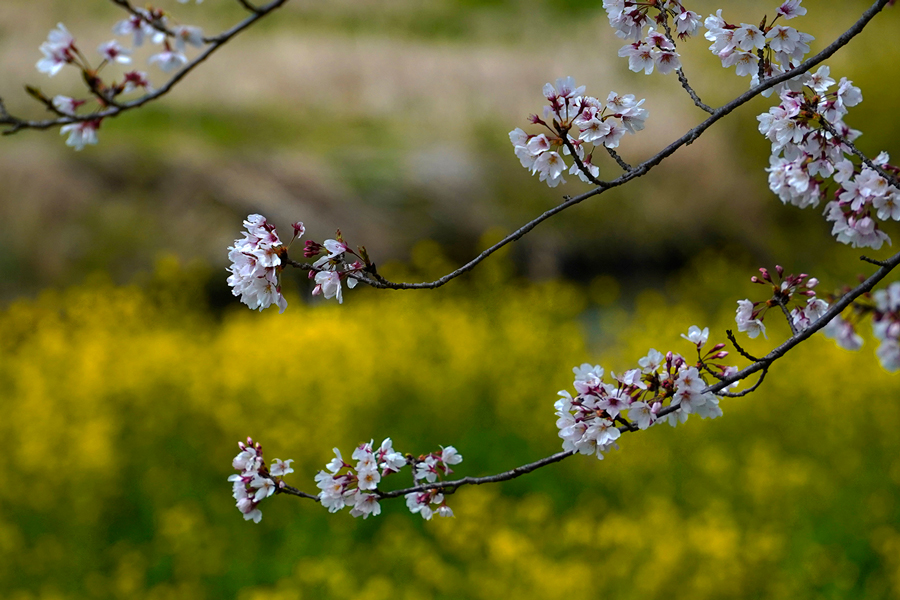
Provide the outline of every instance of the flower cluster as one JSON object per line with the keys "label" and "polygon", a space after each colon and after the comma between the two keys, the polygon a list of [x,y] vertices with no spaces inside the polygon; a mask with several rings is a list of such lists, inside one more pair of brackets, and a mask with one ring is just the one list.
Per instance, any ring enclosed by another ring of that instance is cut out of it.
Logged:
{"label": "flower cluster", "polygon": [[[132,62],[133,49],[125,48],[116,39],[100,44],[97,51],[102,61],[94,68],[77,45],[75,39],[61,22],[49,33],[47,41],[41,44],[40,50],[44,56],[36,64],[37,70],[52,77],[68,64],[79,69],[90,91],[102,108],[114,104],[118,96],[129,93],[139,88],[147,92],[154,91],[145,72],[138,71],[125,72],[120,81],[106,82],[100,77],[100,73],[107,65],[116,64],[127,65]],[[135,8],[135,14],[113,26],[113,33],[122,36],[132,36],[133,47],[140,47],[147,37],[155,44],[161,44],[163,49],[149,58],[149,63],[158,65],[162,70],[167,72],[185,65],[188,60],[184,53],[187,44],[197,47],[203,46],[204,38],[200,28],[181,25],[168,29],[166,16],[161,10]],[[66,144],[78,150],[97,143],[97,133],[102,119],[79,120],[61,127],[61,134],[69,136]],[[28,91],[49,109],[64,117],[75,117],[77,109],[88,101],[59,95],[52,99],[46,98],[37,90],[32,88]],[[174,50],[170,42],[170,36],[174,42]]]}
{"label": "flower cluster", "polygon": [[645,39],[623,46],[618,52],[618,56],[629,58],[629,69],[635,72],[643,71],[648,75],[652,73],[655,67],[662,74],[667,74],[674,70],[681,68],[680,56],[676,51],[675,45],[662,33],[651,27]]}
{"label": "flower cluster", "polygon": [[[803,89],[796,91],[785,91],[780,94],[781,103],[758,117],[760,132],[772,142],[772,155],[768,169],[770,189],[784,202],[803,208],[809,206],[816,207],[823,198],[834,197],[825,207],[826,220],[833,223],[832,233],[838,241],[857,247],[880,248],[884,242],[891,243],[888,235],[880,229],[876,220],[900,220],[900,191],[872,168],[864,164],[854,165],[850,145],[861,133],[846,126],[843,120],[849,109],[862,101],[861,90],[844,77],[836,84],[827,66],[823,66],[815,73],[802,76]],[[898,168],[888,164],[889,156],[883,152],[872,162],[887,171],[898,172]],[[835,187],[828,185],[832,179]]]}
{"label": "flower cluster", "polygon": [[[651,0],[642,2],[635,0],[603,0],[603,7],[607,13],[610,24],[616,31],[617,35],[624,39],[633,39],[637,42],[642,36],[644,27],[653,23],[660,24],[667,23],[669,16],[673,19],[678,37],[684,39],[694,34],[700,25],[700,16],[696,13],[687,9],[677,0]],[[652,18],[649,14],[651,10],[657,12]]]}
{"label": "flower cluster", "polygon": [[[282,313],[288,305],[282,294],[278,282],[278,273],[282,267],[281,255],[284,250],[274,226],[268,223],[263,216],[251,213],[243,223],[246,230],[243,238],[235,240],[234,246],[228,248],[231,264],[227,270],[232,274],[227,278],[228,285],[232,287],[233,295],[241,297],[241,301],[252,309],[262,310],[273,304],[277,305]],[[304,230],[302,222],[294,226],[295,238],[301,236]]]}
{"label": "flower cluster", "polygon": [[724,68],[736,67],[736,72],[738,76],[752,75],[751,86],[758,85],[760,73],[767,78],[786,72],[798,65],[810,50],[809,43],[814,37],[788,26],[775,25],[779,18],[789,19],[806,14],[806,9],[800,6],[801,0],[787,0],[777,9],[775,18],[767,25],[765,17],[760,26],[744,23],[739,25],[731,24],[724,20],[721,9],[714,15],[710,15],[704,22],[706,39],[714,43],[708,48],[721,59]]}
{"label": "flower cluster", "polygon": [[[395,451],[392,446],[392,439],[386,438],[377,450],[373,449],[373,442],[365,443],[356,448],[351,457],[356,463],[355,467],[343,460],[340,450],[334,447],[335,456],[315,478],[320,492],[318,496],[320,503],[333,513],[349,506],[351,516],[367,518],[370,514],[376,516],[381,512],[377,487],[382,478],[399,471],[408,464],[414,466],[414,479],[418,482],[422,480],[434,483],[441,474],[448,474],[452,472],[449,465],[461,462],[462,458],[451,445],[442,449],[441,453],[434,453],[415,459]],[[406,494],[407,505],[413,513],[421,514],[428,521],[435,513],[441,516],[453,516],[452,510],[446,505],[443,495],[435,490]],[[437,505],[437,509],[432,509],[430,505]]]}
{"label": "flower cluster", "polygon": [[664,355],[653,348],[637,362],[640,368],[630,370],[620,375],[611,373],[608,381],[604,379],[604,371],[601,367],[585,364],[574,368],[574,387],[577,393],[575,397],[565,390],[559,392],[560,399],[555,403],[559,435],[563,440],[562,449],[603,458],[603,453],[614,447],[622,432],[628,430],[644,430],[661,421],[667,422],[672,426],[685,422],[690,414],[696,414],[703,418],[715,418],[722,415],[717,395],[704,391],[710,386],[705,377],[724,378],[736,372],[736,368],[710,362],[728,356],[723,344],[717,344],[704,354],[702,348],[707,343],[709,331],[693,325],[683,337],[696,346],[698,362],[690,365],[684,357],[670,351]]}
{"label": "flower cluster", "polygon": [[887,289],[874,291],[866,300],[854,302],[847,321],[840,316],[832,320],[823,331],[826,336],[833,338],[840,347],[850,350],[857,350],[863,345],[863,340],[856,332],[856,327],[865,317],[872,315],[873,336],[880,341],[876,354],[883,368],[891,372],[900,371],[900,282],[893,282]]}
{"label": "flower cluster", "polygon": [[290,466],[293,460],[282,461],[276,458],[270,467],[266,465],[261,444],[248,437],[246,443],[239,442],[240,453],[233,459],[232,466],[241,473],[232,475],[227,480],[233,483],[233,496],[237,503],[237,507],[244,516],[244,520],[252,520],[257,523],[261,520],[262,514],[258,506],[261,501],[274,494],[285,485],[281,478],[294,471]]}
{"label": "flower cluster", "polygon": [[752,277],[751,282],[771,287],[772,297],[764,301],[752,302],[747,299],[738,301],[736,320],[738,331],[747,333],[748,337],[755,338],[761,333],[765,336],[766,332],[763,320],[768,309],[776,306],[783,307],[789,316],[792,330],[798,333],[805,330],[822,316],[829,307],[827,302],[817,297],[814,289],[818,284],[818,280],[806,274],[784,276],[784,268],[776,264],[774,277],[768,269],[760,268],[761,275]]}
{"label": "flower cluster", "polygon": [[[572,77],[557,79],[555,85],[548,83],[543,87],[543,94],[550,104],[544,107],[543,118],[533,114],[529,119],[532,124],[540,125],[547,129],[548,133],[528,134],[519,127],[509,133],[510,140],[523,167],[539,174],[539,179],[552,187],[565,182],[563,172],[568,168],[562,156],[575,152],[577,157],[569,169],[569,174],[576,174],[585,182],[595,183],[599,173],[599,167],[594,164],[593,152],[596,147],[616,148],[624,135],[642,130],[649,111],[641,107],[645,100],[636,101],[632,94],[621,96],[614,92],[609,93],[605,104],[596,98],[584,95],[585,87],[576,85]],[[579,130],[579,138],[574,138],[570,133],[573,128]]]}
{"label": "flower cluster", "polygon": [[[336,239],[327,239],[321,244],[310,240],[305,243],[304,256],[310,258],[325,253],[313,263],[313,269],[309,273],[310,278],[314,278],[316,283],[311,295],[322,295],[327,299],[335,298],[342,304],[342,281],[346,280],[348,288],[353,289],[359,281],[355,275],[365,270],[369,263],[364,247],[358,248],[358,252],[352,250],[343,239],[339,229],[336,233]],[[346,255],[355,257],[352,262],[348,262]]]}

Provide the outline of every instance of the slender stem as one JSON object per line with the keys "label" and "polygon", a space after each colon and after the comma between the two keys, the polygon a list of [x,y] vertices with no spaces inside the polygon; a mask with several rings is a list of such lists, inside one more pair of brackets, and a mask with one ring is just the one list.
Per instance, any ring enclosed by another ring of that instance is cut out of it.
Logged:
{"label": "slender stem", "polygon": [[794,323],[791,315],[783,301],[777,299],[776,301],[787,321],[793,335],[797,335],[798,331]]}
{"label": "slender stem", "polygon": [[604,146],[603,147],[607,152],[617,163],[623,170],[627,172],[632,170],[633,167],[623,160],[614,149]]}
{"label": "slender stem", "polygon": [[[677,76],[683,88],[691,98],[695,105],[711,115],[715,112],[713,108],[702,102],[699,96],[696,92],[690,85],[682,67],[679,67],[676,71]],[[674,47],[678,47],[672,35],[670,27],[668,22],[668,18],[664,18],[662,22],[665,32],[667,38]]]}

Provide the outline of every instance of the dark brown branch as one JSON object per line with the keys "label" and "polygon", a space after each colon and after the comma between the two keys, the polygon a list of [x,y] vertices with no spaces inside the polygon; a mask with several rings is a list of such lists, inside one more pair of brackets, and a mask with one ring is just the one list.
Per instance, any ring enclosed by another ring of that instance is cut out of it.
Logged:
{"label": "dark brown branch", "polygon": [[576,453],[573,451],[563,451],[535,462],[499,474],[482,477],[467,477],[457,480],[422,484],[414,487],[386,492],[377,492],[379,498],[393,498],[416,492],[422,492],[427,490],[438,489],[445,493],[453,493],[458,488],[464,485],[478,485],[506,481],[514,479],[545,466],[556,463]]}
{"label": "dark brown branch", "polygon": [[726,330],[726,335],[740,355],[749,360],[753,362],[759,361],[760,359],[755,357],[742,348],[736,339],[732,330]]}
{"label": "dark brown branch", "polygon": [[622,159],[614,149],[604,146],[603,147],[607,152],[617,163],[623,170],[627,172],[632,170],[632,167],[626,162]]}
{"label": "dark brown branch", "polygon": [[737,398],[745,396],[753,392],[758,388],[759,388],[768,372],[768,367],[764,367],[762,370],[757,382],[749,388],[735,393],[723,391],[719,391],[716,395],[731,398]]}
{"label": "dark brown branch", "polygon": [[786,319],[793,335],[797,335],[798,332],[794,323],[793,318],[783,301],[776,301]]}
{"label": "dark brown branch", "polygon": [[[180,70],[163,86],[137,99],[114,106],[89,114],[68,116],[50,120],[34,121],[19,119],[7,114],[0,115],[0,125],[11,126],[2,133],[7,136],[23,129],[46,129],[70,123],[96,120],[115,117],[124,112],[140,107],[165,95],[179,82],[223,45],[260,19],[285,4],[289,0],[275,0],[259,8],[259,11],[248,17],[230,29],[215,36],[203,39],[209,44],[204,51]],[[127,4],[126,0],[111,0],[121,5]]]}
{"label": "dark brown branch", "polygon": [[886,262],[887,261],[883,261],[874,259],[864,256],[860,256],[860,260],[872,264],[879,266],[885,266]]}
{"label": "dark brown branch", "polygon": [[260,8],[255,6],[251,4],[246,0],[238,0],[239,4],[240,4],[246,9],[251,12],[259,14]]}
{"label": "dark brown branch", "polygon": [[853,143],[840,135],[831,123],[830,123],[823,118],[819,121],[823,129],[824,129],[843,144],[867,166],[875,171],[887,181],[896,188],[900,188],[900,181],[895,176],[890,174],[880,166],[876,164],[856,147]]}
{"label": "dark brown branch", "polygon": [[826,48],[794,69],[766,80],[713,112],[708,118],[652,157],[614,180],[600,183],[596,188],[580,195],[566,198],[564,202],[538,216],[484,251],[466,264],[434,281],[417,283],[400,283],[379,279],[359,278],[374,288],[399,290],[428,289],[437,288],[470,271],[491,255],[507,245],[520,239],[544,221],[588,199],[601,194],[612,188],[620,186],[644,175],[682,147],[692,143],[714,124],[768,89],[808,71],[826,60],[851,41],[891,0],[877,0],[853,25]]}
{"label": "dark brown branch", "polygon": [[589,181],[595,185],[606,185],[606,183],[594,177],[585,166],[583,162],[578,155],[576,149],[569,139],[568,133],[560,131],[558,133],[566,147],[572,156],[578,168],[589,180]]}
{"label": "dark brown branch", "polygon": [[284,485],[284,487],[278,488],[276,493],[284,493],[290,495],[296,496],[301,498],[310,499],[319,502],[319,498],[315,495],[309,494],[298,489],[288,485]]}
{"label": "dark brown branch", "polygon": [[[703,103],[696,91],[691,87],[681,66],[676,71],[677,76],[682,87],[688,94],[696,106],[708,113],[712,114],[716,111],[709,106]],[[673,46],[677,48],[677,45],[672,35],[670,27],[668,22],[668,18],[664,18],[662,23],[665,31],[666,37]]]}

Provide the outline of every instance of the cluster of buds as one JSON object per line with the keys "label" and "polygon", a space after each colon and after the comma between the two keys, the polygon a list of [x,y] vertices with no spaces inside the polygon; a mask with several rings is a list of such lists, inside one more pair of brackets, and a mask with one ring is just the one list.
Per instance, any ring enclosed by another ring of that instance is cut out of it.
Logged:
{"label": "cluster of buds", "polygon": [[777,9],[775,18],[770,22],[764,17],[759,26],[745,23],[738,25],[728,23],[723,18],[721,9],[706,19],[704,25],[707,30],[706,39],[714,43],[708,49],[720,58],[724,68],[736,67],[736,74],[740,76],[752,75],[751,87],[759,84],[760,73],[767,78],[786,72],[799,64],[810,50],[809,43],[814,37],[790,27],[776,24],[779,18],[789,19],[806,14],[806,9],[800,6],[801,0],[787,0]]}
{"label": "cluster of buds", "polygon": [[604,380],[604,371],[601,367],[586,364],[573,368],[575,397],[565,390],[559,392],[560,399],[555,403],[559,435],[563,440],[562,449],[603,458],[603,453],[617,446],[616,441],[624,430],[643,430],[663,421],[673,426],[685,422],[691,413],[704,418],[715,418],[722,415],[717,395],[705,391],[710,385],[706,377],[718,380],[738,372],[735,367],[714,363],[729,355],[720,342],[704,353],[703,348],[708,340],[709,331],[693,325],[683,337],[697,347],[698,361],[692,365],[681,355],[671,352],[664,354],[654,349],[638,361],[639,368],[630,370],[620,375],[611,372],[609,381]]}
{"label": "cluster of buds", "polygon": [[847,319],[837,316],[823,330],[826,336],[833,338],[840,347],[850,350],[857,350],[863,345],[863,339],[856,333],[856,327],[866,318],[871,316],[874,337],[880,341],[876,354],[883,368],[891,372],[900,371],[900,282],[894,282],[886,289],[876,291],[852,304]]}
{"label": "cluster of buds", "polygon": [[[562,155],[575,152],[577,157],[569,169],[569,174],[577,174],[584,182],[595,182],[600,168],[593,163],[593,150],[601,145],[611,149],[618,147],[621,138],[627,133],[633,134],[643,129],[649,111],[641,107],[645,100],[636,101],[632,94],[621,96],[612,91],[608,96],[605,104],[596,98],[583,95],[585,87],[576,85],[572,77],[557,79],[555,85],[548,83],[543,87],[543,94],[550,104],[544,107],[543,118],[533,114],[529,119],[532,124],[543,126],[549,132],[537,134],[528,134],[519,127],[509,133],[516,154],[523,167],[539,174],[539,179],[552,187],[564,182],[563,173],[567,167]],[[578,140],[569,133],[574,129],[579,131]]]}
{"label": "cluster of buds", "polygon": [[[652,24],[661,25],[667,23],[669,18],[673,19],[678,37],[683,40],[694,34],[700,25],[700,16],[696,13],[687,9],[677,0],[649,0],[645,1],[631,0],[603,0],[603,7],[607,13],[610,24],[620,38],[638,41],[642,37],[644,27]],[[655,13],[651,17],[651,11]]]}
{"label": "cluster of buds", "polygon": [[[102,108],[117,104],[118,98],[140,88],[145,92],[154,91],[146,73],[135,70],[124,73],[120,81],[107,82],[102,79],[100,73],[107,66],[112,64],[129,65],[132,61],[133,49],[123,47],[116,39],[103,43],[96,49],[102,59],[96,67],[92,66],[66,27],[61,23],[49,33],[48,39],[39,46],[43,56],[36,64],[37,70],[52,77],[67,65],[78,68],[90,92]],[[187,45],[201,47],[205,41],[201,30],[196,27],[181,25],[169,27],[166,15],[159,9],[138,9],[129,18],[119,22],[113,28],[113,34],[132,36],[133,47],[141,46],[145,38],[164,47],[161,51],[149,57],[149,64],[157,64],[165,73],[181,67],[188,62],[185,51]],[[97,134],[102,118],[81,120],[62,126],[61,134],[69,136],[66,144],[78,150],[97,143]],[[89,101],[60,95],[49,98],[36,88],[29,86],[27,92],[45,105],[47,109],[63,117],[76,117],[76,111]]]}
{"label": "cluster of buds", "polygon": [[755,338],[761,333],[765,336],[765,326],[763,322],[768,309],[778,306],[789,316],[792,330],[798,333],[804,331],[824,314],[830,306],[827,302],[817,297],[814,289],[818,284],[818,280],[806,274],[784,276],[784,268],[776,264],[774,276],[768,269],[760,268],[760,276],[752,276],[751,282],[770,287],[772,294],[770,298],[764,301],[752,302],[748,299],[738,301],[736,320],[738,331],[747,333],[748,337]]}
{"label": "cluster of buds", "polygon": [[[309,277],[315,279],[316,284],[312,292],[313,295],[322,295],[327,299],[335,298],[342,304],[342,281],[346,280],[348,288],[353,289],[359,281],[356,276],[372,266],[364,246],[357,247],[357,251],[353,251],[343,239],[339,229],[336,233],[336,239],[327,239],[321,244],[310,240],[305,243],[304,256],[308,258],[315,257],[325,253],[313,263],[313,269],[309,273]],[[348,260],[348,255],[354,258]]]}
{"label": "cluster of buds", "polygon": [[244,516],[244,520],[252,520],[257,523],[262,519],[262,513],[258,507],[261,501],[274,494],[285,485],[281,478],[294,471],[290,466],[293,460],[282,461],[276,458],[270,467],[266,465],[261,444],[248,437],[246,443],[239,442],[240,453],[233,459],[232,466],[241,473],[232,475],[227,480],[233,483],[233,496],[237,503],[237,507]]}
{"label": "cluster of buds", "polygon": [[[235,240],[234,246],[228,248],[231,264],[228,269],[231,274],[226,281],[232,288],[233,295],[240,296],[242,302],[252,309],[262,310],[274,304],[283,312],[288,307],[278,282],[278,275],[283,267],[282,256],[285,250],[274,226],[268,223],[264,217],[258,214],[250,214],[243,223],[246,230],[243,238]],[[301,236],[305,230],[303,224],[299,222],[294,225],[294,238]]]}
{"label": "cluster of buds", "polygon": [[[458,464],[463,459],[451,445],[442,449],[442,453],[433,453],[416,459],[393,450],[391,438],[386,438],[377,450],[373,450],[373,442],[362,444],[354,450],[351,458],[357,462],[354,466],[344,461],[338,448],[334,448],[335,457],[314,477],[321,492],[318,496],[320,503],[332,513],[349,506],[351,516],[367,518],[370,514],[376,516],[381,512],[379,501],[378,485],[383,477],[399,472],[406,464],[413,467],[415,480],[437,481],[439,476],[451,473],[450,464]],[[407,504],[411,512],[421,514],[427,521],[436,513],[441,516],[453,516],[452,511],[446,504],[442,494],[434,490],[407,494]],[[429,507],[436,504],[437,510]]]}

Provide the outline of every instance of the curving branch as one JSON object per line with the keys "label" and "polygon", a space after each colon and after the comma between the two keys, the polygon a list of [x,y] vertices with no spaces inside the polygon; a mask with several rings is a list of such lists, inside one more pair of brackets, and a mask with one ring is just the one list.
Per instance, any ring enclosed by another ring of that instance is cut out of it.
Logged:
{"label": "curving branch", "polygon": [[[796,333],[765,356],[755,360],[752,364],[731,376],[721,378],[717,383],[707,386],[701,393],[712,393],[722,397],[736,398],[746,396],[759,388],[773,363],[783,357],[792,349],[823,328],[859,297],[870,291],[892,271],[900,265],[900,252],[882,262],[881,268],[856,287],[845,294],[828,309],[822,316],[802,332]],[[502,482],[514,479],[544,467],[561,461],[577,453],[573,450],[560,452],[531,463],[494,475],[479,477],[466,477],[455,480],[421,484],[407,488],[389,491],[374,490],[374,494],[380,499],[394,498],[412,493],[419,493],[431,490],[438,490],[446,494],[452,493],[462,486]],[[740,392],[733,393],[724,391],[728,386],[746,379],[761,370],[760,376],[753,386]],[[318,497],[286,485],[280,492],[299,497],[318,501]],[[622,434],[641,430],[623,419],[623,425],[618,428]],[[678,410],[679,406],[670,405],[659,411],[656,417],[663,417]],[[733,333],[729,329],[726,334],[744,356],[750,356],[741,350],[734,339]]]}
{"label": "curving branch", "polygon": [[[67,116],[44,120],[27,120],[12,116],[4,108],[0,109],[0,126],[8,126],[2,135],[10,135],[24,129],[35,129],[42,130],[71,123],[91,121],[114,117],[124,112],[138,108],[165,95],[177,84],[222,46],[259,20],[288,2],[288,0],[274,0],[260,7],[245,19],[230,29],[211,37],[203,38],[208,45],[201,53],[176,73],[163,86],[132,101],[119,103],[89,114]],[[139,14],[135,8],[126,0],[111,0],[133,14]],[[172,35],[170,31],[156,27],[165,33]],[[0,107],[2,107],[2,99],[0,99]]]}
{"label": "curving branch", "polygon": [[693,143],[708,129],[717,122],[762,93],[785,81],[807,72],[829,58],[846,45],[865,28],[870,21],[893,0],[878,0],[869,7],[855,23],[826,48],[791,70],[762,82],[716,110],[708,118],[644,162],[611,181],[598,181],[596,188],[574,197],[566,196],[564,202],[548,210],[508,235],[464,265],[434,281],[415,283],[391,282],[380,276],[371,268],[368,276],[354,275],[357,279],[375,288],[396,290],[435,289],[470,271],[491,255],[510,243],[520,239],[544,221],[588,199],[602,194],[612,188],[620,186],[646,174],[682,147]]}

